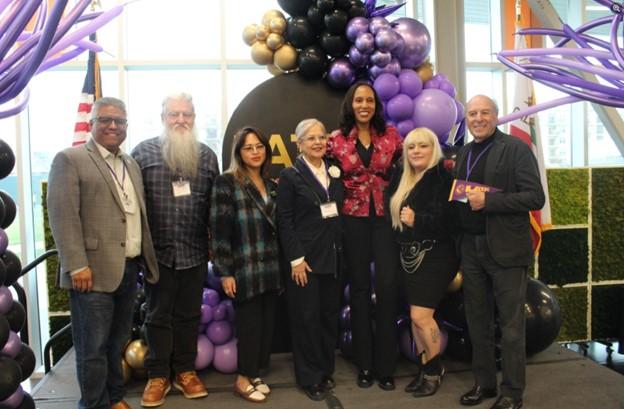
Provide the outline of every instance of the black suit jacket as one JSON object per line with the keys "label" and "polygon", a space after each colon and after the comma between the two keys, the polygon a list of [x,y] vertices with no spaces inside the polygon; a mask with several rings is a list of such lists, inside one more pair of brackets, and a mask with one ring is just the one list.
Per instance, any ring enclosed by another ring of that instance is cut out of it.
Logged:
{"label": "black suit jacket", "polygon": [[341,180],[337,178],[330,178],[330,184],[328,189],[329,197],[303,160],[299,157],[293,166],[282,170],[279,181],[278,188],[277,208],[279,237],[284,254],[288,262],[304,257],[311,269],[313,274],[338,274],[338,259],[341,248],[341,216],[326,219],[322,219],[320,207],[321,202],[335,201],[339,210],[342,206],[343,196],[343,185]]}
{"label": "black suit jacket", "polygon": [[[486,159],[484,183],[502,190],[501,192],[486,193],[486,202],[484,210],[486,218],[486,233],[488,246],[494,260],[504,267],[521,266],[529,266],[533,260],[530,230],[529,211],[541,209],[545,201],[545,195],[541,184],[537,162],[529,147],[520,139],[506,134],[497,129],[495,133],[496,137]],[[466,165],[466,157],[474,141],[462,147],[457,157],[456,171]]]}

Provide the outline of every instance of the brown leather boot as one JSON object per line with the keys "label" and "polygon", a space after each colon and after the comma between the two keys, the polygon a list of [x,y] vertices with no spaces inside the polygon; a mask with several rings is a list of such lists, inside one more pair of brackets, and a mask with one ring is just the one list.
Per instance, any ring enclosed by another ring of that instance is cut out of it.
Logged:
{"label": "brown leather boot", "polygon": [[171,389],[171,385],[168,379],[163,377],[164,378],[155,378],[149,379],[143,393],[141,402],[141,406],[146,407],[156,407],[161,405],[165,402],[165,398],[167,394]]}
{"label": "brown leather boot", "polygon": [[189,371],[178,374],[174,382],[174,387],[179,390],[183,392],[184,396],[189,399],[192,399],[204,397],[208,395],[208,393],[204,385],[200,379],[196,375],[195,371]]}

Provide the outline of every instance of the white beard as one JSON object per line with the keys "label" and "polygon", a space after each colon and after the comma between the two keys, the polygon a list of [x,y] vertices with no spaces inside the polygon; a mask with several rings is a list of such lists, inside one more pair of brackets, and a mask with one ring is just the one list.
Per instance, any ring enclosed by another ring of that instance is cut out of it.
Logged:
{"label": "white beard", "polygon": [[174,129],[165,129],[161,137],[163,159],[173,173],[181,176],[186,179],[192,179],[196,177],[198,172],[199,152],[199,145],[197,135],[197,131],[194,126],[191,130],[182,128]]}

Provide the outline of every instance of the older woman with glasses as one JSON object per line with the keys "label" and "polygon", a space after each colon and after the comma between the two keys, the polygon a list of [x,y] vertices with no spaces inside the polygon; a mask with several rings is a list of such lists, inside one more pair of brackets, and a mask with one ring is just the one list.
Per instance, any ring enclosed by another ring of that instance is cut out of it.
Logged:
{"label": "older woman with glasses", "polygon": [[343,191],[339,168],[329,162],[325,156],[327,148],[327,136],[325,126],[317,119],[307,119],[300,122],[296,128],[297,144],[301,152],[294,165],[281,171],[278,189],[278,221],[280,240],[284,254],[291,266],[291,274],[285,281],[289,310],[296,380],[311,400],[324,400],[328,390],[333,387],[334,353],[337,342],[340,292],[339,279],[339,258],[341,250],[341,224],[339,212],[342,203]]}
{"label": "older woman with glasses", "polygon": [[275,308],[278,292],[282,286],[280,276],[279,249],[276,220],[276,184],[267,177],[271,161],[271,151],[267,140],[257,129],[246,127],[237,132],[234,137],[231,162],[228,170],[216,178],[211,201],[210,222],[212,230],[212,242],[213,260],[217,274],[221,276],[223,290],[228,297],[232,298],[236,314],[236,331],[238,339],[238,373],[234,388],[236,394],[251,402],[264,402],[271,391],[269,387],[259,376],[260,369],[268,367],[275,318]]}

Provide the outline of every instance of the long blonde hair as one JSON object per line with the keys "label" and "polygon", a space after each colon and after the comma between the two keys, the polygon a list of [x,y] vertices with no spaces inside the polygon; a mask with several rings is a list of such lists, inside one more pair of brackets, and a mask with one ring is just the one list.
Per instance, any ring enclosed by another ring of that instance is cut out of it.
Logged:
{"label": "long blonde hair", "polygon": [[[403,171],[399,183],[395,192],[391,197],[389,205],[393,228],[403,231],[403,225],[400,220],[400,216],[401,206],[411,191],[420,180],[426,171],[436,166],[442,157],[442,151],[436,135],[429,128],[416,128],[408,133],[403,142]],[[415,170],[410,164],[408,160],[408,150],[411,145],[420,142],[425,142],[433,146],[433,151],[429,162],[426,169],[420,172]]]}

